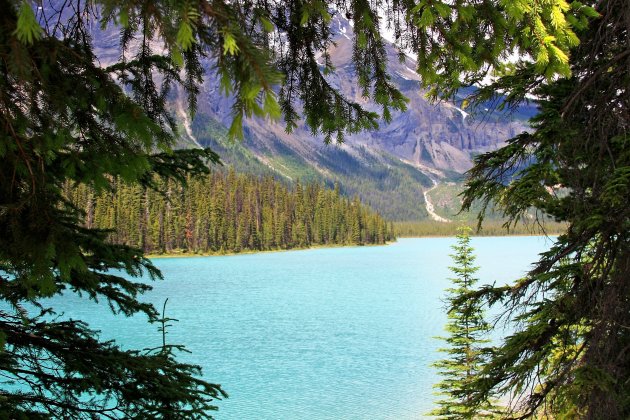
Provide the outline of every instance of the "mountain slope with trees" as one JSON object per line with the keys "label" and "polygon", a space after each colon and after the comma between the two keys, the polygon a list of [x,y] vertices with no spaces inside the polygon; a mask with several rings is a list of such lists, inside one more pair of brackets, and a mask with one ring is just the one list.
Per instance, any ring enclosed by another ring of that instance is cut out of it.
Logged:
{"label": "mountain slope with trees", "polygon": [[[493,108],[496,104],[488,104],[488,112],[475,117],[462,109],[462,98],[434,104],[428,99],[415,69],[417,62],[408,56],[404,62],[399,62],[397,49],[390,42],[383,40],[391,78],[389,82],[403,93],[410,101],[405,112],[393,111],[391,121],[380,121],[377,129],[343,136],[344,144],[324,144],[324,135],[313,135],[308,126],[300,122],[289,134],[285,131],[283,123],[254,118],[244,120],[244,137],[241,143],[252,157],[277,174],[292,179],[307,179],[332,185],[338,183],[342,192],[349,196],[356,195],[390,220],[422,220],[428,218],[423,192],[433,186],[433,181],[446,182],[456,178],[472,166],[472,156],[495,149],[527,128],[526,118],[535,112],[533,105],[523,104],[512,112],[499,111]],[[361,104],[371,111],[378,111],[378,105],[366,103],[356,82],[358,77],[357,69],[352,60],[353,27],[346,18],[338,15],[329,22],[333,43],[328,50],[333,69],[326,77],[327,82],[353,101]],[[205,126],[222,127],[225,132],[231,122],[230,111],[233,101],[229,98],[222,97],[217,87],[219,83],[212,71],[208,71],[199,100],[199,110],[191,124],[194,141],[203,146],[212,146],[225,142],[216,131],[209,133]],[[209,70],[214,64],[209,60],[203,65]]]}
{"label": "mountain slope with trees", "polygon": [[[242,142],[228,139],[228,130],[219,122],[205,115],[197,115],[191,127],[191,132],[199,143],[212,148],[219,153],[225,165],[241,173],[273,175],[288,182],[294,182],[299,179],[305,182],[321,183],[331,188],[337,185],[343,195],[350,197],[359,196],[362,201],[376,210],[389,220],[416,220],[426,218],[427,215],[421,191],[432,184],[431,178],[411,165],[385,152],[377,152],[365,147],[357,147],[352,150],[336,145],[327,145],[319,143],[310,143],[311,150],[307,153],[298,153],[278,140],[270,141],[270,151],[262,154],[256,151],[256,141],[246,134]],[[313,166],[313,159],[317,160],[317,164]]]}
{"label": "mountain slope with trees", "polygon": [[[190,117],[183,111],[187,108],[185,94],[176,90],[169,96],[169,105],[180,126],[180,145],[188,147],[210,147],[219,153],[226,164],[233,165],[238,171],[258,174],[262,172],[273,173],[287,179],[320,182],[330,186],[338,183],[343,194],[351,197],[356,195],[390,220],[422,220],[428,218],[423,192],[437,182],[449,182],[471,167],[473,156],[495,149],[527,128],[527,118],[535,113],[535,106],[523,103],[510,112],[497,110],[494,103],[486,104],[488,111],[476,116],[464,110],[464,98],[471,89],[463,89],[453,101],[431,103],[416,71],[417,62],[406,55],[404,63],[399,61],[399,50],[390,41],[382,40],[390,75],[389,83],[408,98],[405,112],[392,109],[390,121],[379,120],[373,130],[343,134],[343,144],[325,144],[325,133],[312,133],[307,123],[298,120],[290,133],[286,131],[284,122],[253,116],[243,119],[242,140],[228,140],[235,97],[222,94],[220,74],[215,71],[217,58],[211,55],[200,62],[205,74],[197,100],[197,113]],[[331,42],[327,50],[332,68],[323,79],[352,102],[359,104],[368,111],[377,113],[379,105],[366,102],[358,83],[359,70],[353,62],[353,48],[354,28],[346,17],[336,13],[329,23]],[[95,31],[93,35],[99,56],[105,64],[119,56],[115,31]],[[321,70],[324,63],[321,56],[315,63]]]}

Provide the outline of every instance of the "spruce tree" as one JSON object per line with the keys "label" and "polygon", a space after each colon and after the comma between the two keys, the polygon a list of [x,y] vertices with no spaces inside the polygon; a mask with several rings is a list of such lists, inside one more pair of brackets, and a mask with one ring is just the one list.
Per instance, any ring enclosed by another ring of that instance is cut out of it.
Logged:
{"label": "spruce tree", "polygon": [[479,268],[474,265],[475,258],[474,251],[470,244],[470,227],[458,227],[457,243],[451,247],[455,253],[451,255],[454,265],[449,268],[455,275],[451,280],[453,286],[447,290],[447,308],[448,322],[445,329],[449,336],[442,338],[447,346],[441,350],[447,357],[434,364],[443,380],[435,386],[443,398],[437,402],[439,407],[430,414],[445,419],[472,419],[493,416],[496,409],[489,401],[475,401],[475,391],[470,387],[479,376],[485,361],[483,344],[488,343],[487,336],[491,326],[485,321],[483,309],[478,301],[464,298],[473,291],[478,280],[474,277]]}
{"label": "spruce tree", "polygon": [[496,349],[485,368],[485,379],[475,384],[480,401],[492,392],[510,392],[514,397],[513,416],[523,418],[540,414],[556,418],[630,418],[630,329],[630,165],[630,2],[626,0],[607,0],[591,3],[597,8],[592,21],[571,20],[582,43],[573,52],[572,77],[549,81],[535,78],[533,66],[523,63],[494,87],[516,97],[534,86],[540,113],[532,120],[532,129],[510,140],[505,147],[478,157],[467,182],[464,204],[468,209],[476,199],[497,206],[513,224],[526,219],[533,207],[542,215],[567,224],[567,229],[539,259],[527,276],[503,287],[486,286],[469,298],[499,303],[514,322],[514,332]]}

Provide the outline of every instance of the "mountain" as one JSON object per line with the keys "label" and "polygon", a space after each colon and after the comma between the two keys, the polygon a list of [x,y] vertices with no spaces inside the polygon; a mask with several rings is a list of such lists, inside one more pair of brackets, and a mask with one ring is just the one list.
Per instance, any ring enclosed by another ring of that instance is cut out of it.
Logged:
{"label": "mountain", "polygon": [[[425,193],[437,183],[453,181],[471,167],[473,155],[495,149],[526,128],[527,118],[536,110],[525,107],[510,115],[492,110],[475,119],[454,102],[431,103],[425,98],[418,75],[414,70],[416,63],[409,57],[404,63],[398,60],[398,52],[392,44],[386,44],[392,81],[409,100],[407,112],[395,112],[389,125],[382,122],[378,130],[346,136],[342,145],[325,145],[322,137],[312,136],[307,127],[300,126],[288,135],[282,123],[253,118],[244,121],[245,140],[238,142],[227,141],[226,131],[231,121],[232,98],[221,96],[217,74],[212,73],[213,63],[210,59],[203,64],[207,70],[198,103],[198,110],[192,121],[185,113],[185,99],[179,91],[173,95],[173,110],[181,123],[182,145],[210,146],[221,155],[224,162],[240,171],[256,173],[273,173],[289,182],[298,180],[323,182],[331,186],[338,183],[343,194],[356,195],[391,220],[416,220],[430,217],[440,219],[430,204],[424,200],[431,196]],[[330,83],[349,98],[376,112],[381,111],[362,97],[356,82],[356,72],[351,62],[352,50],[352,26],[344,19],[336,17],[332,24],[335,35],[330,54],[336,70],[327,77]],[[99,57],[104,63],[118,56],[110,35],[106,31],[95,38]]]}

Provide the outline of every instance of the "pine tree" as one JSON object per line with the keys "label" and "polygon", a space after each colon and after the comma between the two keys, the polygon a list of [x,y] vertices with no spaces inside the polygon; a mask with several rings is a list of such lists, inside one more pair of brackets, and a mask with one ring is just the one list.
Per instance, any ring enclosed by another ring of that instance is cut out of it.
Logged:
{"label": "pine tree", "polygon": [[215,175],[211,178],[213,183],[212,196],[213,198],[211,212],[210,224],[212,243],[212,248],[216,251],[222,248],[225,243],[227,235],[226,230],[225,210],[226,202],[225,187],[223,181],[223,179]]}
{"label": "pine tree", "polygon": [[477,281],[474,276],[478,269],[474,264],[475,258],[474,251],[470,244],[470,227],[461,227],[457,236],[457,244],[452,246],[454,252],[451,256],[455,265],[449,268],[455,275],[451,280],[453,287],[447,289],[447,312],[449,320],[445,328],[448,336],[443,339],[448,346],[440,350],[448,356],[434,364],[443,379],[436,387],[444,398],[438,401],[439,407],[430,414],[445,419],[473,419],[493,416],[497,409],[489,402],[475,400],[476,392],[470,387],[479,377],[486,359],[482,345],[488,342],[487,335],[490,330],[489,324],[485,321],[483,310],[478,301],[465,298],[472,292]]}
{"label": "pine tree", "polygon": [[361,245],[363,244],[362,236],[363,223],[360,210],[358,197],[355,197],[352,202],[349,202],[347,223],[349,224],[349,241],[354,244]]}
{"label": "pine tree", "polygon": [[[140,215],[118,206],[113,193],[124,181],[136,187],[158,188],[156,177],[184,183],[186,173],[197,175],[208,172],[208,161],[218,161],[216,154],[204,149],[173,151],[176,129],[164,105],[170,84],[186,84],[168,58],[153,55],[145,42],[136,53],[126,50],[133,59],[104,68],[95,56],[89,30],[98,20],[92,9],[94,2],[59,3],[60,10],[45,3],[36,14],[28,1],[2,1],[0,21],[0,106],[3,122],[0,128],[0,294],[3,309],[0,318],[0,370],[4,383],[0,408],[3,417],[14,418],[159,418],[204,418],[215,408],[212,400],[226,396],[219,386],[199,379],[199,368],[178,362],[172,352],[144,352],[121,349],[115,342],[104,341],[82,321],[57,319],[49,298],[55,295],[77,294],[109,305],[115,313],[124,315],[143,314],[153,321],[159,316],[155,308],[137,299],[152,287],[132,279],[141,275],[156,279],[162,276],[139,249],[110,242],[117,233],[95,228],[85,214],[86,202],[73,204],[64,193],[64,186],[75,185],[98,194],[93,217],[105,220],[104,224],[133,236],[133,247],[142,242],[138,233],[114,224],[117,218]],[[134,33],[146,33],[154,24],[166,29],[177,20],[174,11],[164,10],[161,20],[148,24],[146,13],[125,4],[125,13],[131,16],[125,39]],[[105,25],[122,12],[120,5],[99,3]],[[192,56],[185,58],[192,82],[201,73]],[[43,13],[59,13],[54,25]],[[165,81],[160,87],[154,83],[153,74]],[[194,96],[195,88],[193,83],[188,90]]]}

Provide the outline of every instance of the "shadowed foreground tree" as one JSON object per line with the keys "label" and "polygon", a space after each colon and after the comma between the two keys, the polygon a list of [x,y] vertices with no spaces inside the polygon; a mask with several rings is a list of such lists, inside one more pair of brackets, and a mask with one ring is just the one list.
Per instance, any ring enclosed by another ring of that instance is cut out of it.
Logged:
{"label": "shadowed foreground tree", "polygon": [[[177,363],[170,351],[150,354],[122,350],[112,342],[101,342],[85,323],[57,319],[44,298],[71,293],[109,304],[113,311],[126,315],[143,313],[155,321],[158,312],[137,298],[151,287],[128,279],[144,274],[160,278],[159,271],[136,249],[107,242],[108,232],[92,228],[84,213],[64,198],[63,187],[69,183],[82,185],[97,192],[114,190],[116,180],[158,189],[156,178],[184,182],[187,176],[208,173],[207,162],[219,160],[210,150],[172,150],[177,138],[176,122],[168,110],[169,94],[176,85],[188,93],[190,112],[194,111],[202,75],[201,60],[208,55],[215,60],[224,93],[234,97],[232,136],[242,136],[242,118],[250,116],[284,118],[290,131],[301,116],[314,132],[341,141],[344,133],[375,127],[379,116],[342,97],[324,78],[334,68],[326,51],[332,40],[331,19],[334,12],[346,15],[355,26],[353,57],[362,94],[380,105],[382,117],[388,121],[391,111],[405,109],[405,100],[388,80],[385,49],[379,31],[380,11],[393,26],[398,46],[418,54],[418,70],[436,94],[452,95],[460,86],[483,79],[492,68],[510,72],[504,60],[515,51],[533,57],[532,74],[549,77],[569,73],[568,49],[578,42],[570,22],[583,20],[590,9],[561,0],[512,2],[483,0],[466,2],[294,1],[289,2],[200,0],[128,1],[111,0],[30,2],[25,0],[0,0],[0,348],[0,372],[4,381],[0,394],[0,411],[14,417],[90,418],[95,417],[191,418],[207,416],[213,399],[224,395],[218,386],[196,379],[197,368]],[[119,37],[120,55],[114,63],[99,62],[93,40],[94,30],[100,27]]]}
{"label": "shadowed foreground tree", "polygon": [[548,83],[535,83],[530,68],[520,68],[502,82],[518,95],[534,86],[541,112],[533,119],[533,133],[517,136],[501,149],[479,157],[470,173],[464,206],[468,208],[475,199],[498,203],[511,222],[517,222],[531,206],[569,225],[568,229],[541,258],[529,275],[509,286],[483,288],[472,297],[501,303],[507,307],[507,315],[517,322],[516,331],[497,349],[485,369],[485,379],[471,384],[481,401],[491,392],[508,392],[515,398],[514,417],[525,418],[536,414],[559,418],[630,418],[630,202],[630,2],[626,0],[604,0],[594,4],[601,16],[579,32],[582,43],[573,52],[572,77]]}

